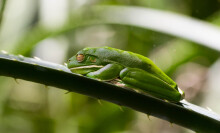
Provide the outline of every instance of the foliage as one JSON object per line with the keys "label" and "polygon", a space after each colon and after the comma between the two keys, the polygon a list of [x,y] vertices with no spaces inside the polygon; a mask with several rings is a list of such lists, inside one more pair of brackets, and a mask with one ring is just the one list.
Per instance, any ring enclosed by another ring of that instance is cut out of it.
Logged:
{"label": "foliage", "polygon": [[[186,93],[186,100],[190,101],[196,104],[204,107],[209,106],[219,113],[220,112],[216,105],[217,97],[211,93],[218,94],[212,86],[217,89],[215,79],[218,79],[217,74],[212,77],[208,76],[208,72],[216,73],[220,72],[214,67],[218,65],[219,49],[219,14],[219,1],[215,0],[194,1],[172,0],[150,0],[146,1],[140,0],[129,0],[125,1],[117,0],[107,0],[81,1],[77,0],[61,1],[57,0],[50,3],[48,0],[40,1],[28,0],[12,1],[1,0],[0,4],[0,20],[1,24],[0,39],[0,49],[5,50],[13,54],[20,54],[31,57],[36,56],[51,62],[62,64],[77,51],[82,48],[88,46],[103,46],[105,45],[131,51],[150,57],[157,65],[173,78]],[[14,81],[12,78],[0,76],[0,132],[14,133],[15,132],[44,132],[49,133],[60,132],[64,133],[73,132],[147,132],[191,132],[175,125],[171,129],[168,122],[164,122],[151,117],[151,121],[141,114],[125,107],[122,112],[118,105],[102,101],[100,106],[97,100],[86,96],[75,93],[71,93],[65,94],[65,91],[52,87],[45,88],[45,86],[21,80]],[[157,19],[150,25],[143,24],[142,18],[139,13],[133,14],[131,13],[142,10],[145,16],[150,15],[148,20]],[[193,26],[190,28],[183,24],[188,24]],[[174,22],[181,22],[177,27]],[[164,25],[165,20],[170,23]],[[210,101],[213,97],[214,101]]]}

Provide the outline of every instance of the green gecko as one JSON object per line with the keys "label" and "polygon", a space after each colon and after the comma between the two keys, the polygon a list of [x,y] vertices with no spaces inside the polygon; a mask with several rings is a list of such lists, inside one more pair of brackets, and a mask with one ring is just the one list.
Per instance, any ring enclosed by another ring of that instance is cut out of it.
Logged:
{"label": "green gecko", "polygon": [[119,78],[123,84],[131,88],[133,88],[161,99],[167,100],[171,102],[178,102],[184,98],[184,92],[178,88],[177,84],[169,77],[158,67],[148,58],[138,54],[131,52],[113,48],[105,46],[106,47],[99,47],[95,48],[89,47],[79,51],[79,52],[68,60],[67,67],[74,73],[81,74],[91,78],[98,79],[104,81],[108,81]]}

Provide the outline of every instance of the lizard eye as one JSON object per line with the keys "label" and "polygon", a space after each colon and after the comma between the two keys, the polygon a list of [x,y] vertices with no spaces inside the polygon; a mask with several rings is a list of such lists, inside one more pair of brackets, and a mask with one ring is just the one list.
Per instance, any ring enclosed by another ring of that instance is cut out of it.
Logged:
{"label": "lizard eye", "polygon": [[79,54],[76,56],[76,60],[79,62],[82,62],[84,60],[85,56],[83,54]]}
{"label": "lizard eye", "polygon": [[96,58],[94,57],[89,57],[90,61],[94,63],[95,61],[96,63]]}

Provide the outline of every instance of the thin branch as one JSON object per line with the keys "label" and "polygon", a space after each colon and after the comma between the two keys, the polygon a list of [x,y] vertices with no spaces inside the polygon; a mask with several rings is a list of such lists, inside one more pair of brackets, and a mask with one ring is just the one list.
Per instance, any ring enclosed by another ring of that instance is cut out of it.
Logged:
{"label": "thin branch", "polygon": [[168,121],[177,124],[195,131],[201,133],[216,133],[220,131],[220,116],[214,113],[185,101],[184,100],[177,104],[166,102],[162,100],[146,95],[141,94],[134,91],[116,86],[105,82],[99,81],[82,76],[71,73],[65,66],[30,58],[26,58],[22,56],[17,56],[5,54],[0,54],[0,75],[23,79],[47,85],[48,86],[53,86],[73,92],[76,92],[82,94],[111,102],[117,104],[131,108],[137,111],[145,113]]}

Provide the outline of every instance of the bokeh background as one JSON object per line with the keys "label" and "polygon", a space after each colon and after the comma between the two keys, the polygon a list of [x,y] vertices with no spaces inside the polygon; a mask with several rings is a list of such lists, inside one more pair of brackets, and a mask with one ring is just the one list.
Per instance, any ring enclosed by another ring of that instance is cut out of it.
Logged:
{"label": "bokeh background", "polygon": [[[109,46],[138,53],[150,58],[165,72],[177,82],[180,88],[186,92],[186,100],[192,103],[208,109],[220,114],[219,98],[220,92],[220,69],[219,51],[178,37],[134,26],[98,23],[100,24],[90,24],[88,17],[93,17],[93,13],[84,11],[84,15],[80,14],[81,10],[97,5],[101,6],[106,5],[133,6],[156,9],[162,11],[167,11],[180,14],[211,23],[216,26],[220,25],[220,0],[126,0],[7,0],[0,30],[0,49],[8,52],[12,54],[21,54],[28,57],[38,57],[44,60],[56,63],[63,64],[73,55],[79,50],[85,47]],[[52,87],[45,87],[44,85],[22,80],[0,76],[0,132],[5,133],[190,133],[194,132],[187,129],[160,119],[150,116],[150,120],[145,114],[134,111],[128,108],[119,106],[105,101],[100,102],[96,99],[75,93],[66,93],[66,91]]]}

